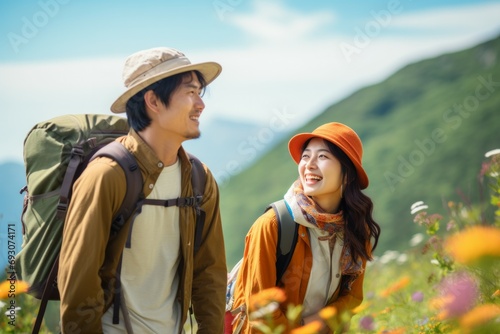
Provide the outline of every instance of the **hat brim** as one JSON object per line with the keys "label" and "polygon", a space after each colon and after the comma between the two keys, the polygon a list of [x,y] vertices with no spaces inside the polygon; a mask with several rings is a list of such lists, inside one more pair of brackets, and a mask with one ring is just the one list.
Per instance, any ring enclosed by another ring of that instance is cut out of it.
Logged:
{"label": "hat brim", "polygon": [[369,183],[368,177],[366,173],[362,167],[361,162],[355,157],[351,155],[349,149],[343,147],[342,143],[332,142],[331,139],[326,136],[319,134],[305,133],[301,133],[296,135],[291,138],[288,144],[289,152],[293,160],[298,164],[300,163],[302,153],[302,149],[304,145],[309,139],[316,138],[321,138],[327,141],[331,142],[340,148],[349,158],[353,163],[356,169],[361,189],[367,188]]}
{"label": "hat brim", "polygon": [[117,99],[110,108],[113,113],[124,113],[126,110],[126,105],[129,99],[137,93],[148,86],[162,79],[181,73],[193,71],[199,71],[203,76],[207,85],[209,84],[218,77],[222,70],[221,65],[215,62],[202,62],[204,63],[199,63],[176,67],[175,69],[169,70],[158,74],[129,88],[121,95]]}

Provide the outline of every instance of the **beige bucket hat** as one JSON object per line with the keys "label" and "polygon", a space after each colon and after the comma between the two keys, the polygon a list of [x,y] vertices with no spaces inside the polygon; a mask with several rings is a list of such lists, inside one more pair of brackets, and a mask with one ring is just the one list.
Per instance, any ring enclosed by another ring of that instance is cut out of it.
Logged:
{"label": "beige bucket hat", "polygon": [[184,72],[196,70],[202,73],[208,86],[222,71],[221,65],[215,62],[205,62],[192,64],[188,58],[181,52],[173,48],[159,47],[140,51],[131,55],[126,59],[122,75],[126,90],[111,106],[111,111],[115,113],[122,113],[126,111],[126,104],[129,99],[144,88],[155,82],[170,76]]}

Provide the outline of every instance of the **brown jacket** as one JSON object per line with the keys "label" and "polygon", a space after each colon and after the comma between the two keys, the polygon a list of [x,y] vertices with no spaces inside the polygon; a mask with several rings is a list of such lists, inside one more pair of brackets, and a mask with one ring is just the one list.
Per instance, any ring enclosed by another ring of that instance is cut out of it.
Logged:
{"label": "brown jacket", "polygon": [[[116,268],[127,237],[130,225],[129,220],[117,235],[110,238],[110,230],[112,218],[119,208],[126,191],[125,175],[119,164],[104,156],[93,161],[75,183],[63,233],[63,239],[59,265],[58,285],[61,298],[61,311],[62,329],[64,333],[102,333],[101,317],[112,304]],[[227,276],[222,228],[219,207],[219,194],[216,182],[210,171],[205,166],[207,178],[202,207],[206,214],[201,246],[198,252],[193,256],[195,221],[195,213],[192,207],[180,207],[180,228],[181,246],[180,283],[177,296],[182,308],[181,322],[186,322],[188,309],[192,302],[199,329],[197,333],[222,333],[225,307],[225,291]],[[135,156],[141,170],[144,182],[143,192],[146,198],[151,191],[163,167],[159,160],[150,148],[132,129],[128,135],[119,139]],[[179,151],[182,173],[182,197],[192,196],[193,192],[191,182],[191,165],[185,152],[182,147]],[[161,280],[161,276],[150,278]]]}
{"label": "brown jacket", "polygon": [[[246,236],[243,262],[240,268],[235,290],[233,309],[243,305],[249,305],[249,297],[260,291],[276,286],[276,249],[278,241],[278,234],[277,219],[273,210],[269,210],[256,220]],[[284,289],[287,299],[273,315],[274,325],[283,324],[287,327],[286,310],[288,304],[301,305],[304,300],[309,280],[312,264],[312,253],[307,228],[299,224],[298,239],[291,261],[284,274],[279,286]],[[347,277],[342,276],[341,283],[327,304],[336,307],[338,315],[344,311],[351,310],[362,303],[363,297],[363,286],[364,274],[362,274],[353,282],[350,290],[343,287],[342,280]],[[243,327],[241,333],[259,333],[261,332],[251,328],[249,321]],[[235,322],[233,329],[237,326],[238,322]],[[363,269],[367,263],[363,261]]]}

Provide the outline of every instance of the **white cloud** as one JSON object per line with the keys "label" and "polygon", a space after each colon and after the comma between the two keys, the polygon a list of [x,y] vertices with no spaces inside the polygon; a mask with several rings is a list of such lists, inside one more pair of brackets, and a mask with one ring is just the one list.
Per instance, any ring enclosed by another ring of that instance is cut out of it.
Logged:
{"label": "white cloud", "polygon": [[495,2],[460,6],[450,8],[446,7],[436,8],[412,13],[408,13],[395,17],[390,26],[401,28],[408,28],[423,31],[431,31],[434,33],[442,31],[456,34],[460,34],[464,32],[470,33],[479,32],[487,32],[496,27],[497,31],[500,26],[500,3]]}
{"label": "white cloud", "polygon": [[[481,24],[466,23],[463,7],[449,8],[437,15],[432,12],[407,13],[403,12],[394,17],[389,26],[381,28],[378,34],[371,36],[365,45],[356,45],[352,37],[326,31],[323,26],[333,22],[336,14],[332,12],[300,13],[282,5],[266,3],[259,1],[251,13],[243,14],[233,13],[230,22],[245,33],[258,38],[247,46],[235,48],[231,47],[200,51],[188,56],[192,61],[216,60],[223,65],[222,75],[211,85],[205,98],[206,108],[201,121],[217,115],[250,120],[266,124],[276,110],[286,110],[291,116],[290,130],[301,125],[331,104],[363,86],[380,81],[407,63],[470,46],[499,32],[499,23],[493,22],[491,11],[498,11],[498,5],[485,5],[469,6],[467,19]],[[67,113],[109,113],[109,106],[122,91],[121,70],[124,62],[124,58],[86,59],[61,62],[12,63],[0,65],[0,108],[7,119],[2,124],[2,138],[8,138],[0,141],[0,160],[11,159],[20,160],[22,156],[22,141],[32,125],[41,120]],[[393,34],[389,29],[414,26],[420,27],[417,22],[434,28],[432,34],[415,34],[405,35]],[[453,26],[463,22],[470,28],[467,32],[457,29],[451,30],[445,25],[446,34],[438,33],[445,30],[439,28],[444,20]],[[349,62],[340,47],[342,43],[356,46],[358,52],[351,55]]]}
{"label": "white cloud", "polygon": [[335,16],[333,13],[324,11],[306,15],[285,6],[281,3],[271,3],[261,0],[253,1],[254,12],[243,14],[234,14],[229,21],[244,31],[262,41],[286,41],[299,40],[318,30],[322,26],[333,21]]}

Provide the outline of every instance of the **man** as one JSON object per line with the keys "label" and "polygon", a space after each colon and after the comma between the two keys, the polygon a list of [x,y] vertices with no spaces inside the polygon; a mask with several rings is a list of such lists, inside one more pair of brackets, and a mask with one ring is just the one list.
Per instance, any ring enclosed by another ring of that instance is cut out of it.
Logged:
{"label": "man", "polygon": [[[217,184],[211,172],[205,166],[206,182],[201,208],[206,213],[200,248],[195,254],[193,249],[196,217],[194,208],[190,207],[144,205],[135,220],[130,219],[116,236],[110,236],[111,220],[120,207],[126,191],[125,173],[116,162],[105,156],[94,160],[75,183],[65,225],[59,265],[58,285],[61,298],[61,316],[63,333],[182,333],[188,310],[192,303],[199,333],[222,333],[225,303],[225,291],[227,274]],[[193,196],[190,161],[182,146],[183,141],[200,137],[199,118],[205,106],[202,97],[205,87],[221,73],[221,66],[213,62],[193,64],[179,51],[167,48],[155,48],[134,53],[126,61],[123,74],[126,90],[110,107],[114,113],[126,113],[131,130],[128,135],[118,140],[135,156],[142,174],[144,196],[149,199],[167,199]],[[114,311],[113,302],[115,296],[121,296],[120,312]],[[115,277],[120,277],[121,289],[115,289]],[[117,273],[121,257],[121,270]]]}

